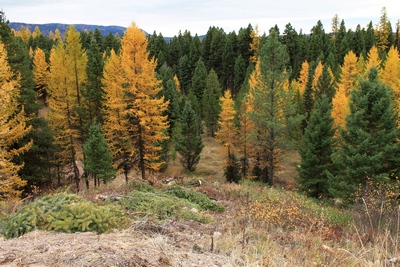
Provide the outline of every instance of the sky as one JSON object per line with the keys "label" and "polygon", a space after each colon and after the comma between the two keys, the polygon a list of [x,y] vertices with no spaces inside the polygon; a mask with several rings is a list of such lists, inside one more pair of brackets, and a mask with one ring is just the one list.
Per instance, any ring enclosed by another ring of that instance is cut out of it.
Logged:
{"label": "sky", "polygon": [[331,31],[332,18],[337,14],[340,20],[344,20],[346,28],[355,30],[358,23],[364,28],[371,20],[374,25],[378,23],[381,15],[382,8],[386,7],[388,17],[392,24],[393,30],[400,17],[400,0],[261,0],[124,0],[1,0],[0,7],[10,22],[19,22],[39,24],[50,23],[83,24],[101,25],[105,26],[114,25],[128,27],[133,21],[140,28],[149,33],[157,32],[166,37],[172,37],[188,29],[193,36],[206,34],[210,26],[223,28],[225,32],[239,31],[240,28],[246,28],[250,23],[253,27],[258,24],[259,33],[267,32],[272,27],[277,25],[282,33],[289,22],[298,32],[309,33],[311,29],[320,19],[326,32]]}

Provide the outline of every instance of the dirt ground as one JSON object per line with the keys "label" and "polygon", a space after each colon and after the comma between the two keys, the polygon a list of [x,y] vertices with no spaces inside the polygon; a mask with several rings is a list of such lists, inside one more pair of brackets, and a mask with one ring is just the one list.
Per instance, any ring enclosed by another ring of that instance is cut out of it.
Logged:
{"label": "dirt ground", "polygon": [[[211,225],[203,225],[194,221],[178,222],[171,222],[161,225],[157,225],[148,221],[138,222],[129,229],[112,233],[99,235],[95,233],[75,233],[71,234],[40,231],[31,232],[19,238],[7,240],[0,239],[0,266],[8,266],[12,267],[21,266],[41,267],[54,266],[96,266],[100,267],[113,266],[139,266],[143,267],[152,266],[180,266],[185,267],[194,266],[225,267],[232,266],[227,257],[211,251],[211,236],[217,237],[213,230]],[[218,239],[214,239],[216,244]]]}

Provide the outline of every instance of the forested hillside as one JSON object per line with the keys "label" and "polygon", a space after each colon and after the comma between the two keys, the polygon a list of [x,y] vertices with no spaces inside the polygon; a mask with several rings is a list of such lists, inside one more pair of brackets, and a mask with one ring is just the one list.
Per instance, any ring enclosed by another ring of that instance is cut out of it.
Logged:
{"label": "forested hillside", "polygon": [[[346,203],[353,203],[356,190],[368,181],[392,183],[400,176],[400,150],[399,109],[400,97],[399,22],[392,23],[388,18],[388,11],[382,8],[381,20],[347,30],[345,22],[335,15],[331,25],[323,25],[319,20],[308,35],[298,31],[289,22],[283,30],[273,26],[268,33],[259,33],[257,25],[249,25],[236,32],[227,33],[221,28],[212,25],[203,39],[184,30],[167,42],[160,32],[148,36],[133,22],[122,36],[109,34],[104,37],[98,29],[80,32],[73,26],[68,27],[63,37],[59,31],[51,32],[47,38],[38,26],[32,32],[26,28],[17,31],[10,28],[3,12],[0,17],[1,90],[2,116],[0,122],[2,175],[0,181],[0,200],[18,198],[30,190],[50,183],[59,185],[67,179],[74,182],[74,188],[97,186],[113,179],[121,172],[128,182],[130,170],[137,170],[144,180],[167,168],[169,161],[176,158],[187,171],[195,171],[203,147],[202,136],[207,135],[214,138],[226,148],[222,156],[226,158],[225,173],[227,181],[237,182],[243,179],[257,179],[271,186],[275,184],[284,151],[297,150],[302,158],[296,179],[300,189],[312,197],[323,199],[341,199]],[[84,164],[83,173],[79,168],[80,161]]]}
{"label": "forested hillside", "polygon": [[258,25],[246,25],[237,32],[228,32],[212,25],[203,39],[184,30],[169,40],[160,33],[146,34],[134,22],[121,34],[104,34],[98,29],[82,31],[73,25],[44,35],[44,29],[11,29],[4,13],[0,13],[0,265],[13,266],[356,266],[397,266],[399,262],[400,118],[400,22],[389,20],[390,10],[382,8],[380,20],[351,29],[336,14],[329,26],[317,21],[310,34],[296,31],[296,26],[288,23],[283,30],[275,26],[265,33],[258,32]]}

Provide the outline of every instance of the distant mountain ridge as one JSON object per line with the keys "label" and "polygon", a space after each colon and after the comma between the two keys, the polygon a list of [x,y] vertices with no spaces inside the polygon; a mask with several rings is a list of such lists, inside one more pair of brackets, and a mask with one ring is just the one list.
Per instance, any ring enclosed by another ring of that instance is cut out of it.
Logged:
{"label": "distant mountain ridge", "polygon": [[[117,26],[112,26],[114,25],[108,26],[95,25],[85,24],[67,24],[57,23],[37,24],[17,22],[10,22],[9,26],[16,31],[20,31],[22,26],[29,29],[32,32],[34,32],[36,26],[40,28],[41,33],[49,37],[50,31],[54,33],[57,28],[60,32],[62,36],[63,36],[68,26],[73,25],[78,32],[82,32],[86,30],[90,32],[95,30],[97,28],[101,33],[104,37],[111,33],[111,34],[115,35],[117,32],[121,38],[127,27]],[[167,43],[170,42],[173,37],[164,37],[164,38]],[[197,36],[202,40],[206,36],[204,35]],[[144,31],[148,35],[153,35],[148,33]]]}
{"label": "distant mountain ridge", "polygon": [[45,35],[48,36],[51,30],[54,33],[57,28],[63,36],[68,26],[73,25],[78,32],[82,32],[86,30],[90,32],[95,30],[97,28],[101,32],[103,36],[107,36],[110,33],[114,35],[117,33],[122,36],[126,29],[126,27],[116,26],[102,26],[98,25],[78,24],[65,24],[57,23],[39,24],[35,24],[16,22],[10,22],[9,26],[13,29],[17,31],[21,30],[21,26],[28,28],[32,33],[37,25],[44,36]]}

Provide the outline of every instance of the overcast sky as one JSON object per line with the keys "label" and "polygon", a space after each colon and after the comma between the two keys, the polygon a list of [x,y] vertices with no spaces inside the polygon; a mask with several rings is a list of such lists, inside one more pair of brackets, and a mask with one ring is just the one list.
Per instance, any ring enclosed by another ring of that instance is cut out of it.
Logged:
{"label": "overcast sky", "polygon": [[388,16],[394,30],[396,22],[400,19],[400,0],[277,0],[130,0],[1,0],[0,7],[5,13],[8,20],[12,22],[39,23],[37,24],[50,23],[112,25],[127,27],[134,21],[140,28],[150,33],[156,31],[166,37],[177,35],[181,31],[189,30],[192,35],[196,34],[200,35],[205,34],[210,26],[222,27],[226,32],[237,31],[242,27],[246,28],[250,22],[253,26],[258,25],[260,32],[268,32],[269,28],[277,24],[282,33],[288,22],[299,32],[301,28],[304,33],[309,33],[311,28],[321,19],[325,30],[330,32],[332,19],[337,13],[340,20],[344,19],[346,27],[354,29],[358,23],[363,27],[371,21],[375,24],[379,22],[382,7],[386,6]]}

